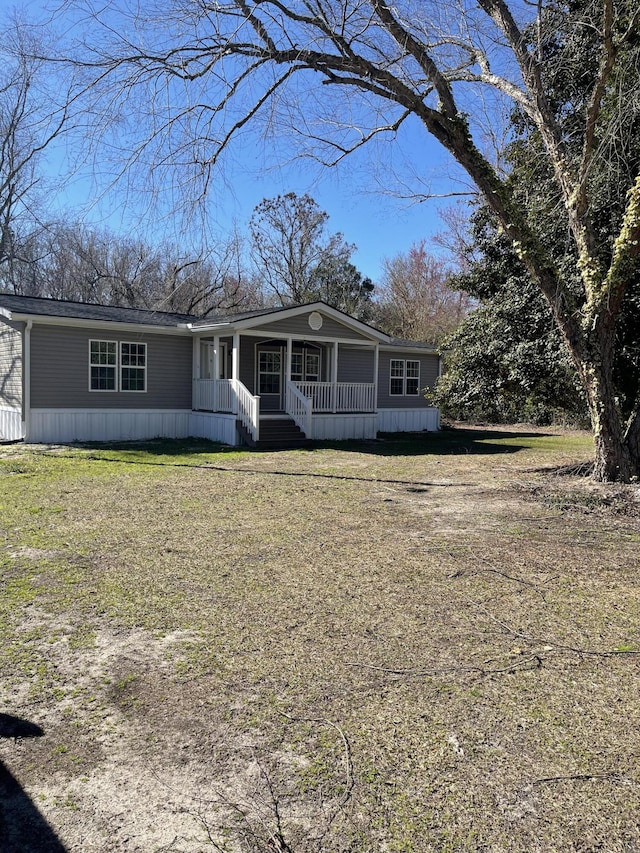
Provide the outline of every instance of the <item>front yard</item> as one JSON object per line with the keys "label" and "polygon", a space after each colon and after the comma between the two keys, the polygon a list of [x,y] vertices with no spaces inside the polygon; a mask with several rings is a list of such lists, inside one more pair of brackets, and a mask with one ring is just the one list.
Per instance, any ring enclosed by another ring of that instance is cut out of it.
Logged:
{"label": "front yard", "polygon": [[[510,430],[455,430],[432,435],[259,455],[200,444],[160,442],[142,446],[81,448],[8,446],[0,449],[0,696],[0,784],[0,849],[5,853],[66,853],[253,851],[302,853],[468,851],[635,851],[640,849],[640,492],[637,486],[602,488],[579,476],[592,448],[587,434]],[[13,740],[14,717],[31,722],[44,734]]]}

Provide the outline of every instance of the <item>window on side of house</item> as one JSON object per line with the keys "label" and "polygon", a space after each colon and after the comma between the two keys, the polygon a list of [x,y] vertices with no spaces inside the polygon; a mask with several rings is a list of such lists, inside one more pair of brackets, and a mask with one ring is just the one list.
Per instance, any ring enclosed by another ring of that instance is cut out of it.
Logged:
{"label": "window on side of house", "polygon": [[116,391],[117,365],[117,345],[116,341],[89,340],[89,355],[90,373],[89,386],[91,391]]}
{"label": "window on side of house", "polygon": [[406,389],[405,391],[406,395],[418,395],[419,391],[420,367],[420,362],[417,360],[408,360],[406,363]]}
{"label": "window on side of house", "polygon": [[419,394],[420,374],[420,362],[416,360],[391,359],[390,364],[390,395],[395,396],[415,396]]}
{"label": "window on side of house", "polygon": [[136,343],[122,342],[120,345],[120,390],[124,392],[146,392],[146,343]]}

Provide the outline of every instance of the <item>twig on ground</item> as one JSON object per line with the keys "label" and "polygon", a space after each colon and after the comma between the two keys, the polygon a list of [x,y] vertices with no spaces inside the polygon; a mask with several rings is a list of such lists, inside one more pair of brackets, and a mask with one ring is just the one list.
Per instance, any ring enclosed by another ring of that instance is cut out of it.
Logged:
{"label": "twig on ground", "polygon": [[[326,725],[334,729],[339,735],[343,744],[345,760],[345,791],[338,804],[338,810],[344,807],[348,801],[352,793],[354,785],[353,767],[350,744],[344,731],[339,725],[328,719],[324,718],[296,718],[281,711],[282,716],[292,722],[302,722]],[[335,818],[335,816],[331,818],[331,823]]]}
{"label": "twig on ground", "polygon": [[526,580],[520,577],[514,576],[500,570],[491,568],[484,568],[480,569],[460,569],[447,577],[453,579],[467,575],[494,574],[504,577],[504,578],[532,588],[544,599],[545,595],[545,591],[541,589],[539,585],[531,581]]}
{"label": "twig on ground", "polygon": [[607,657],[611,657],[625,655],[640,655],[640,649],[620,649],[600,650],[586,649],[566,644],[560,643],[554,640],[546,638],[541,638],[529,635],[515,629],[482,608],[486,616],[496,623],[508,633],[515,637],[546,648],[547,650],[558,649],[566,651],[570,651],[576,654],[588,656]]}
{"label": "twig on ground", "polygon": [[576,774],[560,775],[556,776],[539,778],[528,783],[531,786],[567,781],[579,781],[602,780],[630,784],[637,784],[618,773],[611,773],[587,774]]}
{"label": "twig on ground", "polygon": [[522,656],[505,667],[490,669],[479,666],[457,666],[429,669],[390,668],[358,662],[347,663],[346,666],[364,668],[388,674],[404,677],[423,677],[461,673],[473,673],[483,676],[508,673],[518,670],[539,669],[542,665],[542,660],[538,654],[533,653],[529,655]]}

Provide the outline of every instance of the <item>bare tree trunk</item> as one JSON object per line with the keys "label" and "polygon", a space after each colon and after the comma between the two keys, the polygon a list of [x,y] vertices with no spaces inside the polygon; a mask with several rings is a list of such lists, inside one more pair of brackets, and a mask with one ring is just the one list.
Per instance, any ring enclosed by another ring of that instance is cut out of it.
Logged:
{"label": "bare tree trunk", "polygon": [[638,472],[634,467],[628,444],[624,441],[623,430],[615,400],[615,393],[611,375],[588,365],[590,380],[587,390],[589,410],[593,429],[595,450],[594,479],[601,482],[610,482],[614,481],[627,482]]}
{"label": "bare tree trunk", "polygon": [[609,313],[597,323],[590,333],[585,334],[586,340],[570,347],[587,396],[587,400],[594,438],[595,452],[594,479],[601,482],[615,481],[628,482],[638,472],[636,455],[635,461],[625,438],[624,429],[616,399],[617,394],[613,377],[615,337],[615,318]]}

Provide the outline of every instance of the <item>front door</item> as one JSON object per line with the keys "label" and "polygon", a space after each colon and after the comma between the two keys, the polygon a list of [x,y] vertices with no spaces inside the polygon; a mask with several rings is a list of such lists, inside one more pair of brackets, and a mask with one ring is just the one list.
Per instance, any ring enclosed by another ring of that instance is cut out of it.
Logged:
{"label": "front door", "polygon": [[214,376],[214,343],[211,341],[201,341],[200,364],[200,378],[209,380],[221,378],[225,379],[229,377],[227,349],[226,342],[219,345],[218,371],[219,375]]}
{"label": "front door", "polygon": [[261,410],[283,410],[282,394],[283,388],[283,364],[282,349],[276,350],[258,350],[258,394],[261,399],[260,404]]}

